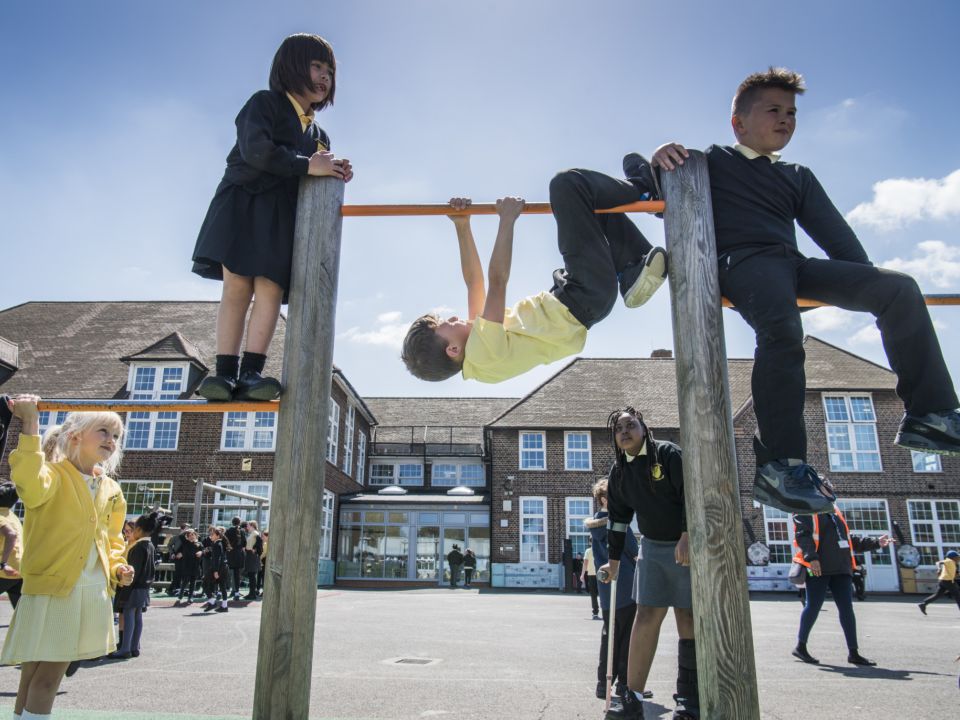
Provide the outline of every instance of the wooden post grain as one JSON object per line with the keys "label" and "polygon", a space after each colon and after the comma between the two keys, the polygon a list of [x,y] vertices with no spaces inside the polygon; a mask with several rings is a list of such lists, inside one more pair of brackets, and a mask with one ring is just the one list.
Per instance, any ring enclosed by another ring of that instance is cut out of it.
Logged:
{"label": "wooden post grain", "polygon": [[279,414],[270,524],[270,539],[260,631],[253,714],[253,720],[302,720],[308,718],[314,641],[317,573],[322,516],[327,431],[334,336],[334,319],[339,267],[343,182],[335,178],[302,178],[299,192],[283,364],[284,395]]}
{"label": "wooden post grain", "polygon": [[665,220],[669,270],[687,517],[691,547],[691,572],[701,714],[702,720],[756,720],[760,718],[742,531],[740,501],[720,299],[711,198],[706,156],[694,150],[683,165],[662,175],[666,205]]}

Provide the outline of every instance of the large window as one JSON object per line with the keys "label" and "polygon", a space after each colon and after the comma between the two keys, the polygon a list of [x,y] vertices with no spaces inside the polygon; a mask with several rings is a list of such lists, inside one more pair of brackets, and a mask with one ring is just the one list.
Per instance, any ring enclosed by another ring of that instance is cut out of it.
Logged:
{"label": "large window", "polygon": [[[257,520],[256,501],[244,498],[237,497],[224,493],[215,493],[215,499],[216,507],[213,514],[213,520],[215,524],[228,526],[235,515],[244,520]],[[269,501],[272,490],[272,483],[268,481],[226,481],[217,484],[224,489],[235,490],[265,498]],[[259,528],[261,530],[269,528],[269,504],[262,510]]]}
{"label": "large window", "polygon": [[379,461],[371,464],[370,485],[390,485],[423,486],[423,467],[422,463]]}
{"label": "large window", "polygon": [[586,497],[582,498],[568,497],[566,501],[566,524],[567,536],[571,541],[572,550],[573,554],[584,553],[590,545],[590,532],[584,525],[584,521],[593,516],[592,498]]}
{"label": "large window", "polygon": [[[846,520],[851,534],[864,537],[879,537],[883,535],[889,535],[891,531],[886,501],[881,499],[841,499],[836,502],[837,508],[842,512]],[[889,549],[881,548],[870,553],[871,566],[893,566],[892,554]],[[855,557],[858,564],[864,564],[864,553],[857,553]]]}
{"label": "large window", "polygon": [[565,443],[565,470],[572,470],[589,471],[592,469],[591,452],[591,437],[589,432],[576,431],[568,431],[564,433]]}
{"label": "large window", "polygon": [[221,444],[221,449],[225,451],[271,451],[275,449],[276,439],[276,422],[277,414],[273,412],[228,412],[224,414]]}
{"label": "large window", "polygon": [[170,505],[172,494],[172,481],[130,480],[123,480],[119,482],[127,507],[127,518],[136,518],[152,509],[158,508],[171,509]]}
{"label": "large window", "polygon": [[766,537],[766,543],[770,550],[770,556],[769,563],[774,564],[790,564],[795,551],[793,546],[794,532],[793,523],[791,515],[780,510],[767,506],[763,506]]}
{"label": "large window", "polygon": [[355,408],[352,404],[348,404],[344,425],[343,456],[342,469],[348,476],[352,474],[353,451],[355,420]]}
{"label": "large window", "polygon": [[326,452],[326,459],[331,463],[336,465],[338,452],[340,412],[340,407],[331,397],[330,400],[328,422],[328,430]]}
{"label": "large window", "polygon": [[335,494],[325,488],[324,493],[321,523],[320,559],[332,559],[333,524],[335,501]]}
{"label": "large window", "polygon": [[520,524],[521,562],[547,562],[547,538],[546,531],[547,513],[545,497],[520,497]]}
{"label": "large window", "polygon": [[932,566],[950,550],[960,550],[960,500],[908,500],[908,509],[913,543],[921,553],[921,565]]}
{"label": "large window", "polygon": [[356,482],[363,485],[365,474],[366,448],[367,440],[365,433],[361,430],[358,434],[357,460]]}
{"label": "large window", "polygon": [[871,397],[866,395],[848,395],[823,395],[823,401],[826,418],[826,430],[831,472],[878,472],[882,471],[876,427],[876,418]]}
{"label": "large window", "polygon": [[345,511],[341,513],[337,570],[337,577],[407,579],[408,571],[410,513],[405,511]]}
{"label": "large window", "polygon": [[432,485],[439,487],[468,486],[485,486],[484,464],[478,462],[466,463],[459,463],[452,461],[435,461],[432,466]]}
{"label": "large window", "polygon": [[911,450],[912,463],[914,472],[921,473],[937,473],[942,472],[941,460],[939,455],[930,453],[924,453],[913,450]]}
{"label": "large window", "polygon": [[[127,419],[126,449],[173,450],[177,448],[180,414],[176,412],[130,412]],[[186,375],[184,366],[132,366],[131,373],[131,400],[175,400],[183,393]]]}
{"label": "large window", "polygon": [[535,432],[521,431],[519,435],[520,442],[519,469],[524,470],[546,470],[545,451],[545,432]]}
{"label": "large window", "polygon": [[52,426],[62,425],[68,415],[68,411],[41,411],[39,414],[39,433],[42,437]]}

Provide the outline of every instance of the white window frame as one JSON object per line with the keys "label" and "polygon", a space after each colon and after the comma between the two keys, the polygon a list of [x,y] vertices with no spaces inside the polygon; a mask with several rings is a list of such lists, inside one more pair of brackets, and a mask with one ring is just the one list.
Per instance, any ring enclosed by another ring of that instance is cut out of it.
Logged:
{"label": "white window frame", "polygon": [[338,403],[331,397],[329,402],[328,423],[328,430],[326,450],[326,460],[336,467],[338,454],[340,407]]}
{"label": "white window frame", "polygon": [[156,495],[161,495],[156,504],[164,508],[169,508],[172,500],[173,486],[172,480],[128,479],[118,480],[127,505],[127,519],[134,519],[142,513],[136,511],[138,505],[142,504],[143,510],[148,507],[136,494],[150,489],[159,491]]}
{"label": "white window frame", "polygon": [[70,411],[39,411],[39,434],[41,437],[52,427],[62,425]]}
{"label": "white window frame", "polygon": [[[960,550],[960,543],[945,543],[943,539],[942,526],[947,523],[956,523],[960,522],[952,518],[940,520],[936,503],[955,503],[960,513],[960,499],[954,498],[907,498],[908,515],[910,526],[912,544],[920,548],[933,549],[938,559],[942,559],[947,550]],[[932,519],[915,519],[911,507],[911,503],[929,503]],[[934,541],[919,541],[915,527],[919,523],[932,525]],[[932,564],[926,563],[919,566],[926,568],[936,567]]]}
{"label": "white window frame", "polygon": [[[413,461],[409,458],[377,458],[371,465],[371,470],[369,484],[372,486],[383,487],[393,485],[400,485],[404,487],[422,487],[424,484],[424,464],[420,461]],[[401,473],[401,466],[416,466],[420,468],[420,473],[419,482],[402,482]],[[386,477],[374,477],[373,468],[374,465],[388,466],[392,466],[392,475],[388,482]]]}
{"label": "white window frame", "polygon": [[[521,430],[518,434],[518,470],[540,472],[547,470],[546,453],[546,435],[545,431],[533,431]],[[539,452],[542,456],[542,467],[524,466],[524,451],[532,453],[539,451],[524,448],[524,436],[539,436],[541,441],[541,448]]]}
{"label": "white window frame", "polygon": [[[223,412],[220,450],[224,452],[272,452],[276,450],[277,428],[277,412],[262,412],[252,411],[250,412]],[[254,438],[256,432],[266,432],[261,428],[256,427],[257,415],[272,416],[273,424],[269,431],[271,435],[271,441],[269,447],[254,447]],[[227,432],[243,432],[243,444],[239,447],[227,447]],[[229,426],[229,415],[243,416],[243,426]]]}
{"label": "white window frame", "polygon": [[344,423],[343,456],[343,460],[341,468],[346,475],[351,476],[352,474],[354,433],[355,427],[355,418],[356,410],[354,405],[348,402]]}
{"label": "white window frame", "polygon": [[943,473],[941,458],[940,454],[929,453],[925,453],[911,449],[911,456],[913,471],[915,473],[922,474]]}
{"label": "white window frame", "polygon": [[[590,431],[564,431],[564,458],[565,470],[575,472],[588,472],[592,471],[592,439]],[[587,467],[571,467],[570,460],[570,455],[572,452],[581,453],[586,452],[587,458]],[[569,443],[571,436],[586,436],[587,442],[586,448],[571,448]]]}
{"label": "white window frame", "polygon": [[[593,498],[589,496],[567,496],[565,499],[565,519],[566,537],[572,541],[573,536],[581,536],[587,539],[586,547],[590,548],[590,531],[584,526],[583,521],[592,518],[594,514]],[[572,502],[583,502],[587,502],[588,511],[586,515],[571,513],[571,506]]]}
{"label": "white window frame", "polygon": [[[519,504],[519,529],[520,561],[530,563],[548,563],[549,559],[548,506],[546,496],[522,496],[518,498]],[[543,559],[529,560],[525,548],[524,535],[532,535],[543,536]],[[542,518],[543,531],[533,532],[524,532],[524,521],[526,517],[537,518]],[[538,501],[542,503],[542,513],[525,513],[525,501]]]}
{"label": "white window frame", "polygon": [[321,534],[319,559],[332,560],[333,530],[333,523],[335,508],[335,501],[336,497],[334,493],[324,488],[322,513],[321,516]]}
{"label": "white window frame", "polygon": [[[772,551],[774,546],[787,545],[787,559],[782,562],[776,562],[771,554],[770,565],[790,565],[796,552],[795,541],[795,532],[793,515],[767,506],[763,506],[764,534],[766,544]],[[771,531],[771,524],[785,523],[787,532],[787,542],[780,538],[773,538]]]}
{"label": "white window frame", "polygon": [[[181,413],[177,412],[128,412],[126,419],[124,447],[125,451],[175,452],[178,448]],[[179,398],[185,390],[189,375],[189,364],[185,362],[175,363],[132,363],[129,369],[127,385],[130,391],[130,400],[174,400]],[[173,423],[175,427],[173,447],[155,447],[157,424],[162,423]],[[131,438],[130,427],[132,423],[148,423],[147,447],[131,447],[129,443]],[[155,371],[153,387],[150,391],[136,389],[136,376],[139,369],[151,369]],[[163,375],[166,369],[177,369],[181,370],[180,387],[176,390],[163,390]]]}
{"label": "white window frame", "polygon": [[[883,463],[877,431],[877,416],[876,407],[871,393],[857,392],[830,392],[821,394],[821,404],[825,420],[825,429],[829,462],[831,472],[846,473],[867,473],[874,474],[883,472]],[[850,450],[834,450],[830,443],[830,425],[845,425],[847,429],[847,434],[850,444]],[[873,417],[873,421],[854,421],[850,399],[869,399]],[[848,420],[844,421],[833,421],[829,419],[827,404],[828,399],[840,398],[844,399]],[[855,430],[858,426],[862,427],[867,426],[872,428],[873,433],[874,449],[860,450]],[[852,454],[854,468],[834,467],[832,456],[838,453]],[[877,457],[878,468],[863,468],[859,466],[859,457],[869,454]]]}
{"label": "white window frame", "polygon": [[[486,475],[483,462],[462,462],[462,459],[448,458],[434,458],[432,461],[431,486],[436,487],[455,487],[459,486],[476,487],[484,487],[486,484]],[[456,476],[451,479],[438,479],[436,475],[436,468],[442,465],[450,465],[456,467]],[[479,467],[481,470],[481,475],[478,482],[472,478],[464,478],[464,467]]]}
{"label": "white window frame", "polygon": [[356,482],[362,485],[365,477],[366,450],[367,442],[366,434],[360,429],[358,433],[357,461]]}
{"label": "white window frame", "polygon": [[[250,520],[256,520],[256,502],[245,498],[236,497],[228,494],[216,492],[214,501],[217,505],[222,502],[235,505],[228,509],[215,509],[212,514],[214,518],[213,523],[218,525],[229,526],[233,516],[240,516]],[[271,480],[235,480],[230,479],[218,481],[216,484],[224,488],[263,496],[262,487],[267,487],[266,497],[272,500],[272,494],[273,484]],[[269,527],[270,507],[269,502],[262,512],[259,530],[261,532]]]}

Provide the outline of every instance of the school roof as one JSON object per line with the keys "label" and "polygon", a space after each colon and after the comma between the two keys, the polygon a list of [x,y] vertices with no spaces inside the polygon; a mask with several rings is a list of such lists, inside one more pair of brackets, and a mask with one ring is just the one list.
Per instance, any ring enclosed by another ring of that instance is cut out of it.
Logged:
{"label": "school roof", "polygon": [[518,401],[518,398],[414,397],[371,397],[364,399],[379,422],[373,439],[379,443],[460,443],[483,444],[483,427]]}

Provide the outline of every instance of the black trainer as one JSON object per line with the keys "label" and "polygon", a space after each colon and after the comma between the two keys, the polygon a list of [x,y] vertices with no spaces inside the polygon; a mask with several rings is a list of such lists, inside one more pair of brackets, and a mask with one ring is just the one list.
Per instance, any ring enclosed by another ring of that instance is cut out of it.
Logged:
{"label": "black trainer", "polygon": [[264,377],[257,371],[248,369],[241,372],[234,393],[234,399],[241,400],[268,401],[276,400],[282,392],[282,387],[279,381],[270,377]]}
{"label": "black trainer", "polygon": [[208,375],[201,383],[195,393],[210,401],[219,401],[217,402],[229,401],[233,398],[233,394],[237,384],[236,380],[230,377],[215,375]]}
{"label": "black trainer", "polygon": [[816,658],[810,655],[806,648],[798,646],[793,650],[791,654],[802,661],[809,664],[819,664],[819,660]]}
{"label": "black trainer", "polygon": [[770,506],[788,513],[803,514],[815,514],[831,512],[835,496],[826,489],[816,471],[809,465],[798,459],[773,460],[757,469],[754,484],[754,499],[761,504]]}
{"label": "black trainer", "polygon": [[[650,195],[649,199],[658,201],[662,199],[661,189],[655,172],[650,163],[641,155],[637,153],[629,153],[623,157],[622,165],[625,177],[640,190]],[[662,217],[662,213],[658,213],[657,217]]]}
{"label": "black trainer", "polygon": [[948,455],[960,455],[960,413],[956,410],[931,413],[921,416],[903,415],[894,443],[900,446],[921,452]]}
{"label": "black trainer", "polygon": [[651,298],[664,282],[667,276],[667,254],[663,248],[655,247],[648,252],[643,261],[627,267],[618,276],[620,292],[627,308],[635,308],[644,304]]}

